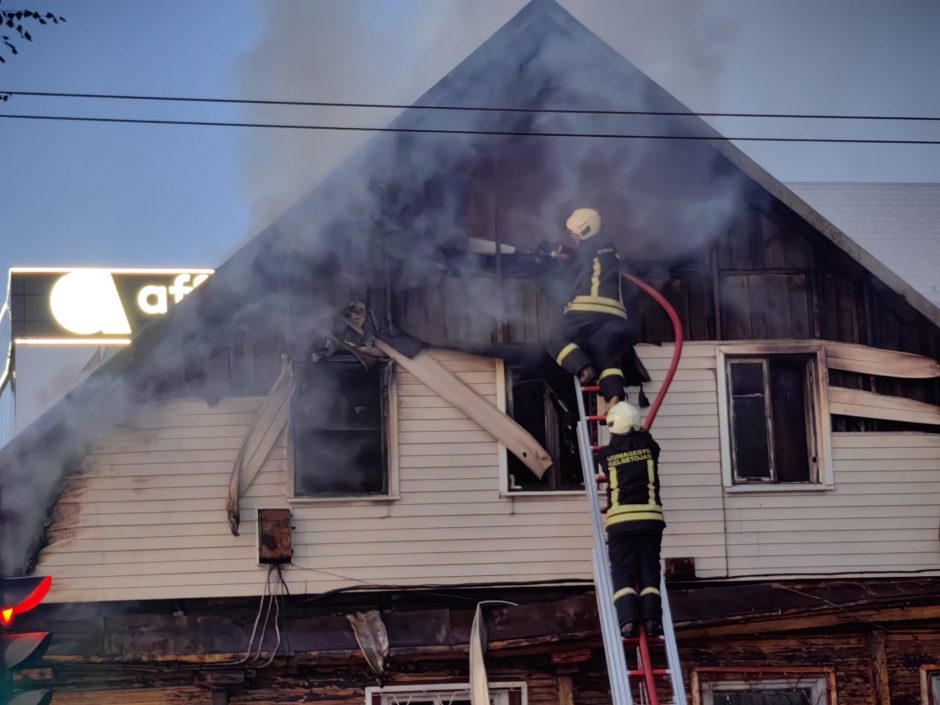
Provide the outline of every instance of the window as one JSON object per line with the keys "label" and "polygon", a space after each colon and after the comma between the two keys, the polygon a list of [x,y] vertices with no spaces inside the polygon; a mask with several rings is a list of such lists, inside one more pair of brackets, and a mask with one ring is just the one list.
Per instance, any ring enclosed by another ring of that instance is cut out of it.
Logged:
{"label": "window", "polygon": [[[395,686],[383,687],[366,687],[366,705],[470,705],[470,684],[464,684]],[[527,691],[525,682],[516,683],[489,683],[490,702],[494,705],[527,705]]]}
{"label": "window", "polygon": [[832,705],[835,701],[835,676],[832,670],[811,672],[805,669],[786,670],[769,668],[742,672],[696,669],[693,673],[693,688],[697,701],[703,705]]}
{"label": "window", "polygon": [[921,666],[920,672],[921,678],[921,699],[922,705],[940,705],[940,665],[935,666],[931,665],[929,666]]}
{"label": "window", "polygon": [[351,356],[339,354],[315,364],[295,364],[296,393],[292,402],[290,427],[293,497],[327,497],[389,494],[389,451],[386,431],[391,369],[387,363],[374,364],[369,370]]}
{"label": "window", "polygon": [[562,379],[538,377],[507,366],[505,374],[505,394],[499,395],[505,399],[506,413],[534,437],[555,461],[540,480],[514,455],[505,451],[506,478],[503,487],[510,492],[581,491],[584,485],[577,439],[577,408],[574,387],[569,374]]}
{"label": "window", "polygon": [[791,344],[723,346],[719,349],[719,396],[722,436],[723,465],[726,485],[763,487],[774,485],[789,487],[831,485],[827,451],[829,416],[823,412],[825,389],[820,383],[820,371],[825,369],[822,346]]}

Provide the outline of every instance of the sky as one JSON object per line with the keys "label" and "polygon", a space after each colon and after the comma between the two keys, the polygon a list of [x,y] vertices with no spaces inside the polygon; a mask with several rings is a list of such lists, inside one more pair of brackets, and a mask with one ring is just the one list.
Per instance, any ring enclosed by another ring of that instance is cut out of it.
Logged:
{"label": "sky", "polygon": [[[33,44],[20,43],[21,53],[0,66],[0,90],[15,90],[407,103],[418,97],[509,19],[525,3],[520,0],[145,0],[23,0],[23,6],[65,14],[68,23],[35,30]],[[222,128],[71,123],[0,120],[0,272],[14,265],[215,266],[343,160],[368,135]],[[940,115],[940,3],[923,0],[895,2],[864,0],[725,0],[708,3],[674,0],[562,0],[560,4],[694,111],[843,113]],[[940,147],[777,145],[747,143],[745,151],[781,181],[940,182]],[[358,111],[94,102],[16,96],[0,106],[0,113],[167,117],[206,120],[283,119],[381,125],[395,116],[392,111]],[[725,119],[713,123],[726,134],[806,135],[940,138],[940,124],[781,123]]]}

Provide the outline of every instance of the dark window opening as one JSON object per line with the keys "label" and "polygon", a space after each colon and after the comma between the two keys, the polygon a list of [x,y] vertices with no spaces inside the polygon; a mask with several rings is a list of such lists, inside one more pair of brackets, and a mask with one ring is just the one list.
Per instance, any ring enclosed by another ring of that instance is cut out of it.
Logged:
{"label": "dark window opening", "polygon": [[806,483],[818,481],[815,429],[815,357],[803,355],[773,355],[764,357],[730,358],[726,360],[730,411],[731,458],[735,483]]}
{"label": "dark window opening", "polygon": [[378,364],[367,370],[351,356],[341,354],[315,364],[295,364],[296,390],[291,409],[291,435],[293,458],[294,495],[300,497],[387,494],[388,485],[386,435],[384,431],[390,370],[388,364]]}
{"label": "dark window opening", "polygon": [[508,452],[509,491],[543,491],[580,490],[584,486],[577,441],[577,403],[570,375],[563,375],[563,379],[547,379],[527,375],[515,369],[510,369],[507,375],[507,413],[537,440],[555,461],[540,480],[513,454]]}

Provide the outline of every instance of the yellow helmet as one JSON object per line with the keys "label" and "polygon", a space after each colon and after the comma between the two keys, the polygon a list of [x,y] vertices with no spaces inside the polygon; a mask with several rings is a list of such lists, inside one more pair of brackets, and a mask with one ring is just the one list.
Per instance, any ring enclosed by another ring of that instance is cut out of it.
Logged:
{"label": "yellow helmet", "polygon": [[626,434],[631,430],[640,430],[642,427],[642,422],[639,410],[627,402],[622,401],[615,404],[608,412],[606,418],[607,427],[610,433],[618,435]]}
{"label": "yellow helmet", "polygon": [[596,210],[588,208],[575,209],[566,222],[566,228],[581,240],[585,240],[599,233],[601,229],[601,219],[599,214]]}

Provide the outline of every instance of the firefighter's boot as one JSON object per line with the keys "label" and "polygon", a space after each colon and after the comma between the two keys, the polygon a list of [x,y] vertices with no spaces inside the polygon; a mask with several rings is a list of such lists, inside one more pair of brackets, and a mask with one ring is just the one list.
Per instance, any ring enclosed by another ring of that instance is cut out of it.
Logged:
{"label": "firefighter's boot", "polygon": [[655,588],[647,588],[641,592],[640,600],[643,619],[643,624],[648,636],[655,637],[661,636],[663,632],[662,623],[662,606],[660,592]]}

